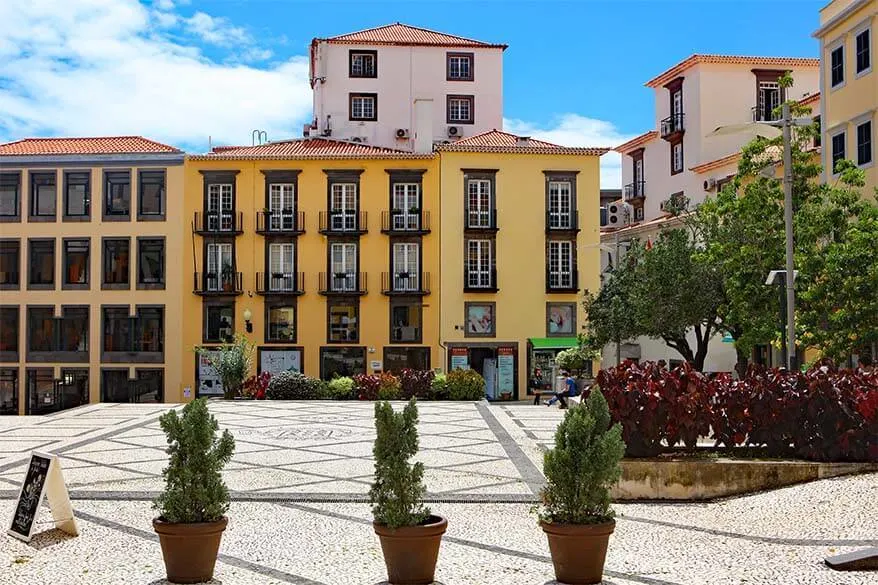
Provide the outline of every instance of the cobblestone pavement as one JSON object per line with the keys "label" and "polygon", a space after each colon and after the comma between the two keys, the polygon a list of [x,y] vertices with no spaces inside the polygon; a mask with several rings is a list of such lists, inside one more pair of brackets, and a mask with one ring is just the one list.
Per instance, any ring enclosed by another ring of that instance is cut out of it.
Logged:
{"label": "cobblestone pavement", "polygon": [[[377,585],[384,577],[383,562],[365,498],[371,476],[372,404],[312,402],[289,403],[213,402],[210,408],[237,439],[237,452],[225,475],[234,499],[214,582],[226,585],[284,583],[311,585]],[[709,504],[617,504],[618,520],[608,556],[604,583],[618,585],[715,585],[772,584],[860,585],[874,582],[874,573],[834,573],[821,564],[823,557],[878,544],[878,474],[831,479]],[[98,405],[46,417],[0,418],[0,518],[9,518],[29,447],[24,442],[52,441],[38,448],[59,453],[82,533],[73,539],[51,529],[27,544],[8,538],[0,540],[0,584],[164,584],[161,555],[151,524],[150,500],[161,486],[164,439],[156,420],[164,407]],[[420,405],[422,454],[431,508],[449,518],[449,530],[443,542],[437,577],[442,584],[539,585],[554,583],[545,539],[529,509],[541,484],[540,459],[563,412],[528,405],[490,406],[483,403],[424,403]],[[42,528],[52,527],[46,510]]]}

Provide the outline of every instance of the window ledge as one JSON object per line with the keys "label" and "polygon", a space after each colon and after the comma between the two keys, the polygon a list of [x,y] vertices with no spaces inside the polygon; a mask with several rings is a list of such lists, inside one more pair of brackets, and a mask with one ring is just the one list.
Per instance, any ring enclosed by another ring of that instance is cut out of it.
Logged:
{"label": "window ledge", "polygon": [[130,283],[102,283],[101,288],[103,290],[130,290]]}
{"label": "window ledge", "polygon": [[52,223],[57,221],[57,215],[41,215],[37,216],[33,215],[28,215],[28,223]]}
{"label": "window ledge", "polygon": [[166,288],[165,283],[137,283],[136,288],[138,290],[165,290]]}
{"label": "window ledge", "polygon": [[846,83],[846,81],[842,81],[842,82],[836,85],[832,86],[830,86],[830,92],[835,91],[845,87]]}
{"label": "window ledge", "polygon": [[0,223],[21,223],[21,215],[4,215],[0,217]]}
{"label": "window ledge", "polygon": [[15,283],[17,284],[0,284],[0,290],[11,291],[16,290],[20,290],[20,283]]}
{"label": "window ledge", "polygon": [[162,222],[166,221],[166,214],[149,214],[145,215],[137,214],[137,222]]}
{"label": "window ledge", "polygon": [[865,69],[862,71],[855,73],[855,79],[858,79],[867,75],[872,72],[872,67],[870,66],[869,68]]}
{"label": "window ledge", "polygon": [[101,363],[164,363],[164,358],[163,353],[155,352],[102,352],[101,359]]}
{"label": "window ledge", "polygon": [[874,166],[875,164],[874,158],[873,160],[863,164],[858,165],[856,166],[860,169],[868,169]]}
{"label": "window ledge", "polygon": [[69,223],[83,223],[91,221],[91,215],[79,215],[75,216],[71,215],[62,215],[62,222]]}
{"label": "window ledge", "polygon": [[90,290],[90,283],[64,283],[61,287],[62,290]]}
{"label": "window ledge", "polygon": [[35,284],[29,283],[27,286],[27,290],[56,290],[55,283],[47,284]]}
{"label": "window ledge", "polygon": [[2,351],[0,354],[0,363],[15,363],[19,362],[19,353],[16,351]]}
{"label": "window ledge", "polygon": [[130,214],[128,215],[114,215],[104,214],[102,218],[103,222],[130,222],[131,218]]}

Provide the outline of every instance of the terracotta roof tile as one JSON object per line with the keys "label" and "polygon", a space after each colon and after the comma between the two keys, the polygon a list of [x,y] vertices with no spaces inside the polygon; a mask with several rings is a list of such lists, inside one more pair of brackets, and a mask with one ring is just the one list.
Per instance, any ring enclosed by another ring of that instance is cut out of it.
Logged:
{"label": "terracotta roof tile", "polygon": [[813,58],[769,57],[746,56],[694,54],[650,80],[645,85],[652,88],[659,87],[678,77],[686,70],[700,63],[748,65],[758,67],[819,67],[819,59]]}
{"label": "terracotta roof tile", "polygon": [[71,137],[49,138],[28,138],[6,143],[0,145],[0,155],[17,156],[40,155],[93,155],[116,154],[143,154],[182,153],[182,151],[170,146],[138,136],[109,136],[105,137]]}
{"label": "terracotta roof tile", "polygon": [[654,139],[658,136],[658,132],[653,130],[654,131],[648,131],[614,148],[614,151],[624,154],[640,147]]}
{"label": "terracotta roof tile", "polygon": [[507,49],[506,44],[493,44],[408,25],[396,23],[322,39],[314,39],[314,42],[324,41],[329,43],[348,44],[412,45],[495,48]]}
{"label": "terracotta roof tile", "polygon": [[303,138],[268,143],[254,146],[238,146],[216,147],[212,152],[189,156],[190,160],[233,160],[266,159],[280,160],[293,159],[402,159],[433,158],[433,153],[422,154],[342,140],[323,138]]}
{"label": "terracotta roof tile", "polygon": [[437,145],[436,149],[440,151],[459,152],[488,152],[538,154],[564,154],[600,156],[608,152],[609,148],[593,147],[567,147],[527,137],[500,131],[496,129],[450,143]]}

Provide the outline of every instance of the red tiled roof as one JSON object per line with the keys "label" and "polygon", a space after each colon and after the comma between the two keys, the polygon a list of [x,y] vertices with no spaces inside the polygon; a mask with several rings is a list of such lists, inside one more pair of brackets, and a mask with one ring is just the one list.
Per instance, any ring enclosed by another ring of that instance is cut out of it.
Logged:
{"label": "red tiled roof", "polygon": [[182,151],[170,146],[138,136],[106,136],[108,137],[28,138],[6,143],[0,145],[0,155],[16,156],[39,155],[88,155],[123,154],[182,153]]}
{"label": "red tiled roof", "polygon": [[811,105],[819,102],[822,94],[818,91],[799,100],[797,104],[804,106]]}
{"label": "red tiled roof", "polygon": [[505,49],[508,45],[502,44],[493,44],[418,27],[398,23],[367,29],[324,39],[314,39],[313,43],[323,41],[331,43],[347,44],[412,45],[495,48]]}
{"label": "red tiled roof", "polygon": [[523,136],[519,136],[494,129],[471,137],[464,138],[452,143],[436,145],[437,150],[455,152],[488,152],[538,154],[564,154],[600,156],[608,152],[609,148],[593,147],[567,147]]}
{"label": "red tiled roof", "polygon": [[216,147],[212,152],[189,156],[190,160],[233,160],[266,159],[280,160],[293,159],[393,159],[433,158],[433,153],[422,154],[342,140],[323,138],[303,138],[268,143],[254,146],[242,146]]}
{"label": "red tiled roof", "polygon": [[686,70],[700,63],[748,65],[758,67],[779,67],[783,68],[798,67],[811,67],[818,68],[820,59],[812,58],[768,57],[717,55],[694,54],[647,82],[645,86],[654,88],[659,87],[678,77]]}
{"label": "red tiled roof", "polygon": [[653,130],[654,131],[648,131],[614,148],[614,151],[624,154],[640,147],[649,142],[658,136],[658,132]]}

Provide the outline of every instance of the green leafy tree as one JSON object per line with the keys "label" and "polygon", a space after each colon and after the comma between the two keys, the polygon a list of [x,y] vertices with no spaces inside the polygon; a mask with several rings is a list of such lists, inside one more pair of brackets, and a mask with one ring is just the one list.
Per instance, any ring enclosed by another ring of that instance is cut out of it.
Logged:
{"label": "green leafy tree", "polygon": [[224,397],[228,399],[240,395],[243,384],[252,368],[253,362],[254,345],[249,342],[247,338],[238,334],[232,343],[226,343],[216,348],[195,348],[195,352],[206,355],[210,366],[214,369],[222,384]]}

